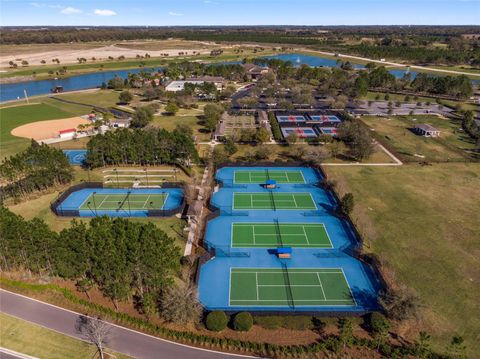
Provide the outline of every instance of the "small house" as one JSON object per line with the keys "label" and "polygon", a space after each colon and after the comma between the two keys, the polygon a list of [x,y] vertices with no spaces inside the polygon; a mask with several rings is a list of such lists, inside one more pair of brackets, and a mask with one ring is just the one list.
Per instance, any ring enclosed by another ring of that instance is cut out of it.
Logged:
{"label": "small house", "polygon": [[421,125],[416,125],[414,128],[414,132],[419,135],[421,136],[428,137],[439,137],[440,135],[440,131],[434,127],[428,124],[419,124]]}

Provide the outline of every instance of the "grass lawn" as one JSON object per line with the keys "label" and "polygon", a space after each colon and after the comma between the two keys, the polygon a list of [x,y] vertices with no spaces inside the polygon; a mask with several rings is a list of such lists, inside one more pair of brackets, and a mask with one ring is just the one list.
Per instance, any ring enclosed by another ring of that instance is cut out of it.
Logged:
{"label": "grass lawn", "polygon": [[[0,313],[0,346],[25,354],[40,358],[70,358],[75,359],[92,358],[96,358],[96,347],[78,339],[73,338],[43,327],[2,313]],[[124,355],[110,352],[112,357],[125,359],[130,357]]]}
{"label": "grass lawn", "polygon": [[[269,151],[269,156],[266,160],[274,161],[278,159],[285,160],[289,160],[287,154],[293,151],[297,146],[306,150],[317,148],[317,146],[301,144],[296,145],[262,145],[267,147]],[[230,157],[233,160],[243,160],[248,153],[255,153],[260,146],[237,144],[236,146],[238,151]],[[375,152],[370,157],[362,162],[366,163],[393,163],[394,161],[383,151],[377,148]],[[323,161],[327,163],[343,163],[356,162],[351,159],[346,157],[345,155],[339,154],[337,158],[330,157]],[[207,147],[200,147],[199,151],[200,155],[205,154]],[[324,146],[329,154],[328,148],[331,144],[325,144]]]}
{"label": "grass lawn", "polygon": [[382,167],[324,167],[329,178],[337,182],[338,193],[353,192],[357,204],[352,217],[367,240],[372,251],[380,256],[394,273],[395,281],[414,289],[421,299],[424,306],[420,323],[412,328],[415,333],[422,329],[432,334],[435,347],[443,351],[453,335],[463,335],[473,358],[480,330],[480,316],[473,314],[480,312],[479,290],[480,274],[479,256],[480,252],[480,203],[475,195],[480,187],[480,164],[449,163],[423,167],[415,164],[392,168]]}
{"label": "grass lawn", "polygon": [[[366,116],[362,117],[362,121],[375,130],[382,137],[384,142],[392,146],[408,161],[463,161],[469,158],[469,151],[473,150],[475,146],[474,142],[462,131],[458,131],[461,127],[461,122],[441,118],[431,115],[415,116],[390,116],[388,119],[379,117],[373,117]],[[411,130],[416,124],[427,123],[442,131],[439,138],[427,138],[414,134]],[[415,154],[426,156],[423,158],[414,155]]]}
{"label": "grass lawn", "polygon": [[72,117],[70,114],[58,108],[42,103],[34,103],[36,104],[0,108],[0,117],[1,121],[0,132],[0,146],[1,158],[14,154],[26,148],[29,144],[30,140],[13,136],[10,132],[17,127],[29,123],[38,121],[58,119]]}
{"label": "grass lawn", "polygon": [[[212,135],[206,131],[197,116],[197,115],[190,115],[178,114],[174,116],[155,116],[151,126],[162,128],[171,131],[175,129],[177,125],[183,124],[184,125],[188,125],[193,131],[193,135],[197,137],[197,141],[209,141]],[[203,114],[203,111],[197,110],[198,115],[202,114]]]}

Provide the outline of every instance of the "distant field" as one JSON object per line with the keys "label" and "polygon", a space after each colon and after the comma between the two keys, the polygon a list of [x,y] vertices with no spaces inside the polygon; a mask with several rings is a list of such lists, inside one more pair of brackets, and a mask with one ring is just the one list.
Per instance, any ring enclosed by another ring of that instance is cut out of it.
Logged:
{"label": "distant field", "polygon": [[449,163],[423,167],[416,164],[411,164],[395,168],[325,167],[328,177],[335,182],[340,193],[353,192],[357,205],[352,216],[358,224],[358,228],[370,245],[370,250],[379,255],[395,275],[395,281],[414,289],[419,296],[423,305],[421,322],[410,329],[417,334],[420,329],[432,334],[435,348],[443,351],[454,335],[463,335],[473,358],[477,355],[478,334],[480,330],[480,317],[473,314],[480,312],[478,285],[480,281],[480,244],[478,240],[480,231],[480,203],[477,196],[480,185],[480,164]]}
{"label": "distant field", "polygon": [[[1,313],[0,314],[0,346],[25,354],[40,358],[49,358],[53,359],[68,358],[75,359],[92,358],[96,357],[96,347],[78,339],[73,338],[20,319]],[[113,357],[120,359],[125,359],[130,357],[121,354],[115,353]]]}
{"label": "distant field", "polygon": [[71,114],[49,105],[41,103],[37,104],[28,105],[4,108],[0,108],[0,117],[1,121],[0,136],[0,146],[1,158],[11,155],[27,147],[29,142],[28,139],[16,137],[10,134],[13,129],[21,125],[37,121],[58,119],[71,117]]}
{"label": "distant field", "polygon": [[[419,162],[423,160],[432,161],[463,161],[468,159],[467,151],[471,151],[475,146],[474,142],[461,130],[461,125],[460,121],[439,118],[436,116],[390,116],[389,119],[378,117],[362,117],[362,121],[375,130],[382,137],[384,142],[395,148],[406,160]],[[441,131],[440,138],[427,138],[414,134],[411,130],[416,124],[428,123]],[[416,154],[424,156],[423,158],[414,155]]]}

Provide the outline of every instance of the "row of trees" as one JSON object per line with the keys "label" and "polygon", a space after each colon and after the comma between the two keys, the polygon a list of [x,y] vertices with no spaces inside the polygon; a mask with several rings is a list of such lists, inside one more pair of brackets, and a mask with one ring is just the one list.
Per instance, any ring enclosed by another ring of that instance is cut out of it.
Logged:
{"label": "row of trees", "polygon": [[0,176],[5,184],[2,188],[2,197],[24,197],[36,191],[41,191],[53,186],[67,184],[73,179],[72,169],[68,160],[61,150],[56,149],[44,144],[40,145],[32,139],[31,145],[24,151],[8,158],[0,166]]}
{"label": "row of trees", "polygon": [[104,134],[99,134],[91,138],[87,145],[87,154],[85,162],[88,167],[93,168],[111,165],[131,164],[136,165],[151,165],[168,164],[189,165],[193,162],[198,162],[198,155],[191,137],[181,131],[176,130],[171,132],[161,129],[150,128],[148,129],[119,129],[115,131],[110,131]]}
{"label": "row of trees", "polygon": [[102,217],[92,219],[89,226],[82,222],[72,221],[72,226],[58,233],[51,231],[43,221],[37,218],[27,221],[2,206],[0,212],[0,270],[24,270],[37,274],[46,274],[76,281],[77,288],[87,294],[92,287],[98,287],[105,296],[111,299],[116,307],[120,301],[134,298],[143,312],[152,313],[156,310],[161,292],[166,290],[172,283],[172,277],[179,268],[180,254],[172,239],[151,223],[138,223],[119,218],[113,219]]}

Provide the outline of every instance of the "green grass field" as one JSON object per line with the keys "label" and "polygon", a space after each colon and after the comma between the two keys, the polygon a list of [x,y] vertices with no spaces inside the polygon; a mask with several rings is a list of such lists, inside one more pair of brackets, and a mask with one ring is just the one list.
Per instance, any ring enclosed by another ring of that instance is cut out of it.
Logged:
{"label": "green grass field", "polygon": [[[76,339],[14,317],[0,312],[0,346],[25,354],[39,358],[61,359],[66,358],[77,359],[92,358],[96,358],[96,348],[83,341]],[[107,350],[111,357],[122,359],[130,358],[128,356],[112,352]]]}
{"label": "green grass field", "polygon": [[[440,118],[430,115],[425,116],[391,116],[387,119],[378,117],[362,117],[362,121],[372,128],[383,137],[383,141],[393,147],[408,161],[466,161],[473,155],[471,151],[475,148],[474,141],[461,130],[461,122]],[[440,137],[436,138],[427,138],[414,134],[411,130],[414,126],[423,123],[428,123],[441,131]],[[415,154],[420,155],[425,157],[414,156]]]}
{"label": "green grass field", "polygon": [[230,306],[291,306],[350,306],[355,304],[349,285],[342,270],[338,268],[291,268],[286,270],[281,268],[231,268],[230,277],[230,291],[229,302]]}
{"label": "green grass field", "polygon": [[298,192],[290,193],[279,193],[275,192],[263,193],[241,193],[235,192],[233,199],[233,209],[238,210],[301,210],[315,210],[317,207],[310,193],[302,193]]}
{"label": "green grass field", "polygon": [[126,211],[131,210],[156,209],[162,209],[169,194],[94,194],[92,193],[82,204],[79,208],[81,210],[113,210],[118,211],[122,210]]}
{"label": "green grass field", "polygon": [[278,183],[301,184],[305,183],[305,180],[301,171],[297,170],[288,171],[284,170],[237,170],[234,174],[234,183],[239,184],[264,183],[268,180],[274,180]]}
{"label": "green grass field", "polygon": [[324,225],[320,223],[281,223],[277,224],[267,223],[233,223],[232,228],[232,247],[237,248],[261,247],[265,248],[270,247],[287,246],[303,248],[331,248],[333,247]]}
{"label": "green grass field", "polygon": [[40,103],[36,104],[0,108],[0,118],[1,122],[0,131],[0,146],[1,158],[14,154],[26,148],[30,142],[30,140],[11,135],[11,131],[15,128],[22,125],[38,121],[58,119],[71,117],[70,114],[62,110],[46,104]]}
{"label": "green grass field", "polygon": [[329,179],[333,180],[340,195],[350,191],[357,200],[355,209],[352,215],[367,244],[366,248],[379,256],[389,269],[395,282],[413,289],[419,297],[422,304],[420,322],[412,323],[411,333],[423,330],[431,334],[435,349],[443,351],[454,335],[463,335],[472,358],[478,356],[478,334],[480,330],[480,317],[473,313],[480,313],[480,306],[478,284],[480,280],[480,268],[478,260],[480,251],[480,203],[478,196],[480,185],[480,164],[448,163],[422,167],[416,164],[406,165],[397,168],[375,167],[366,168],[350,167],[324,167]]}

